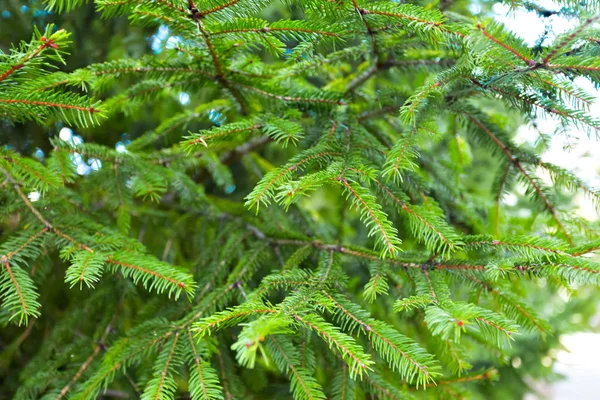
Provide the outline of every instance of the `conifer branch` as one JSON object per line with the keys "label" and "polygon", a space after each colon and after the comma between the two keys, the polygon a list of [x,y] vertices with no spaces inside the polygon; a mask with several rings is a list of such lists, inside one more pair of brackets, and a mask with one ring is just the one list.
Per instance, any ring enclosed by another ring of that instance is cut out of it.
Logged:
{"label": "conifer branch", "polygon": [[[600,82],[600,71],[593,29],[600,17],[587,17],[568,6],[551,13],[581,20],[581,25],[553,40],[541,40],[533,50],[499,23],[473,24],[460,6],[447,13],[448,1],[437,7],[379,1],[304,1],[291,13],[265,0],[210,0],[198,5],[192,0],[94,0],[103,18],[121,17],[145,29],[128,32],[135,44],[146,29],[156,30],[147,57],[119,59],[73,70],[49,72],[53,62],[62,62],[69,35],[50,26],[0,57],[0,112],[10,137],[25,122],[45,123],[57,137],[46,141],[35,128],[0,153],[1,231],[6,235],[0,247],[0,325],[36,321],[0,355],[10,397],[33,398],[43,394],[81,400],[130,394],[148,400],[173,399],[185,390],[193,400],[216,400],[290,396],[296,400],[348,399],[359,396],[393,399],[410,398],[436,386],[433,396],[471,397],[483,392],[509,354],[504,349],[513,340],[524,344],[516,329],[546,336],[569,313],[544,310],[543,318],[531,304],[542,304],[555,287],[600,286],[600,263],[585,255],[600,249],[595,225],[574,214],[564,219],[574,193],[581,193],[600,209],[600,192],[569,171],[541,160],[539,145],[526,150],[514,146],[507,131],[541,113],[587,131],[600,131],[600,123],[587,113],[594,99],[572,82],[575,77]],[[125,312],[107,325],[129,327],[105,348],[109,333],[97,330],[118,290],[126,290]],[[522,182],[530,200],[510,209],[510,218],[500,218],[503,192]],[[164,302],[144,294],[139,300],[132,284],[177,298],[184,293],[190,302]],[[81,289],[63,291],[47,281],[65,263],[64,283]],[[77,9],[85,0],[47,0],[55,11]],[[528,360],[540,359],[560,341],[553,339],[542,350],[529,346]],[[273,377],[253,386],[243,368],[257,368],[256,375]],[[584,307],[582,321],[569,320],[571,329],[584,329],[591,309]],[[582,304],[594,304],[595,291],[575,291]],[[483,350],[489,370],[476,370],[471,363]],[[497,166],[491,191],[481,190],[481,181]],[[103,278],[104,272],[119,273],[126,280],[115,286]],[[95,130],[77,130],[100,122],[109,117],[101,139]],[[403,315],[391,316],[382,309],[396,293],[393,310]],[[110,53],[115,40],[93,34]],[[574,246],[573,227],[590,241]],[[536,213],[543,209],[548,219],[516,212],[518,207]],[[526,369],[512,369],[518,379],[540,363],[529,363]],[[471,103],[485,95],[485,114]],[[52,318],[40,318],[40,287],[45,309]],[[17,347],[27,335],[39,345]],[[84,26],[102,29],[86,14]],[[56,312],[56,292],[67,307]],[[545,184],[535,172],[536,167],[551,178]],[[470,140],[454,140],[466,128]],[[95,336],[97,341],[87,348],[83,339]],[[132,143],[117,135],[132,131]],[[27,143],[41,147],[32,156]],[[276,386],[287,378],[287,389]]]}
{"label": "conifer branch", "polygon": [[25,99],[6,99],[0,98],[0,103],[9,104],[20,104],[38,106],[53,108],[66,109],[81,111],[87,112],[91,114],[98,113],[101,111],[94,107],[87,107],[68,104],[40,101]]}
{"label": "conifer branch", "polygon": [[428,384],[427,387],[437,387],[456,384],[458,383],[462,383],[476,381],[493,380],[498,375],[498,371],[495,369],[491,369],[484,372],[470,375],[453,379],[447,380],[441,380],[433,384]]}
{"label": "conifer branch", "polygon": [[21,288],[10,265],[7,257],[3,255],[1,259],[4,268],[9,276],[13,286],[17,294],[22,310],[22,314],[25,318],[25,322],[27,322],[27,317],[31,312],[31,310],[28,311],[26,302],[25,297]]}
{"label": "conifer branch", "polygon": [[525,103],[533,106],[564,119],[571,119],[600,133],[600,122],[590,118],[587,115],[566,109],[560,109],[551,105],[547,105],[542,103],[533,97],[527,96],[520,93],[514,94],[493,86],[489,86],[489,88],[507,97],[512,97],[524,102]]}
{"label": "conifer branch", "polygon": [[[169,286],[169,294],[173,292],[177,293],[182,290],[189,294],[193,290],[193,286],[190,282],[186,282],[182,280],[170,277],[154,270],[123,260],[116,259],[111,256],[105,261],[108,263],[116,266],[123,267],[127,275],[132,275],[135,282],[141,279],[145,286],[148,284],[149,278],[151,276],[162,282],[157,284],[153,282],[150,285],[151,288],[156,286],[157,290],[159,293],[166,289],[166,286]],[[142,274],[141,276],[137,274],[138,272]]]}
{"label": "conifer branch", "polygon": [[581,256],[582,255],[593,252],[599,249],[600,249],[600,241],[594,241],[594,242],[577,247],[570,252],[573,257]]}
{"label": "conifer branch", "polygon": [[22,60],[17,63],[13,65],[7,70],[0,75],[0,83],[8,78],[15,72],[25,67],[26,63],[39,56],[45,49],[50,48],[58,49],[58,45],[51,40],[43,36],[39,40],[43,42],[30,54],[26,54]]}
{"label": "conifer branch", "polygon": [[469,274],[462,274],[461,276],[477,284],[482,287],[488,292],[492,294],[500,300],[500,304],[505,308],[510,317],[512,313],[513,319],[518,321],[520,325],[524,325],[529,328],[537,329],[543,335],[551,333],[551,329],[549,325],[541,320],[538,316],[534,315],[533,310],[528,309],[528,307],[518,301],[512,294],[499,290],[488,283]]}
{"label": "conifer branch", "polygon": [[[444,247],[447,247],[448,253],[456,251],[461,243],[456,234],[452,233],[455,237],[451,240],[437,227],[435,226],[422,215],[417,212],[404,202],[399,199],[390,189],[377,179],[372,179],[380,188],[387,195],[404,211],[417,220],[435,235],[442,242]],[[446,253],[446,249],[439,249],[442,254]]]}
{"label": "conifer branch", "polygon": [[505,144],[500,141],[496,135],[474,116],[468,113],[462,113],[474,122],[483,132],[487,134],[506,156],[511,164],[515,166],[527,180],[543,202],[545,207],[552,216],[563,233],[571,245],[575,245],[571,237],[561,221],[554,207],[550,202],[545,193],[543,192],[538,184],[525,169],[517,158],[514,157],[512,153]]}
{"label": "conifer branch", "polygon": [[13,188],[17,193],[20,198],[39,221],[47,228],[52,231],[57,235],[63,238],[72,243],[76,246],[93,253],[93,250],[87,246],[81,243],[76,240],[55,227],[35,208],[27,197],[22,191],[20,186],[6,170],[2,169],[3,172],[7,180],[12,183]]}
{"label": "conifer branch", "polygon": [[551,59],[555,57],[562,49],[568,45],[574,40],[590,25],[599,19],[600,15],[591,18],[587,18],[584,23],[579,25],[576,29],[562,40],[558,45],[553,48],[551,52],[546,55],[542,60],[542,64],[547,65]]}
{"label": "conifer branch", "polygon": [[105,341],[112,329],[112,327],[109,323],[105,329],[103,334],[98,343],[90,355],[82,364],[75,374],[71,379],[62,389],[59,394],[56,398],[56,400],[60,400],[68,393],[71,388],[79,379],[86,370],[98,355],[105,345]]}
{"label": "conifer branch", "polygon": [[[168,351],[167,355],[161,370],[156,372],[159,372],[159,376],[151,381],[148,386],[147,389],[142,398],[148,398],[154,391],[154,400],[158,400],[167,397],[171,397],[165,392],[171,389],[166,386],[167,375],[169,371],[171,362],[172,362],[180,334],[180,330],[176,330],[174,334],[173,342],[170,348],[163,349],[163,353],[166,349]],[[154,383],[155,379],[158,379],[158,382]],[[159,357],[159,361],[161,361],[160,356]]]}
{"label": "conifer branch", "polygon": [[215,13],[223,10],[238,3],[238,2],[242,0],[229,0],[224,3],[209,9],[201,11],[197,11],[197,13],[198,17],[202,18],[213,13]]}
{"label": "conifer branch", "polygon": [[[206,29],[201,19],[204,16],[200,13],[192,14],[199,31],[203,37],[210,54],[216,73],[216,79],[224,88],[230,92],[237,102],[240,108],[242,115],[246,115],[247,113],[246,107],[238,91],[230,85],[226,78],[218,56],[209,34]],[[232,0],[234,3],[239,0]]]}
{"label": "conifer branch", "polygon": [[203,395],[205,399],[209,399],[207,392],[207,390],[203,373],[203,369],[200,362],[200,358],[196,349],[196,346],[189,327],[187,327],[188,339],[193,353],[195,365],[200,381],[200,387],[202,390]]}
{"label": "conifer branch", "polygon": [[496,236],[499,236],[500,206],[501,199],[504,192],[504,188],[507,182],[509,173],[512,167],[512,163],[508,163],[506,167],[504,172],[502,175],[497,193],[495,197],[495,230]]}
{"label": "conifer branch", "polygon": [[[343,314],[346,317],[353,321],[351,324],[355,324],[361,328],[370,338],[376,349],[388,362],[392,369],[397,369],[403,377],[411,377],[417,374],[417,385],[432,382],[437,374],[435,367],[428,366],[422,361],[432,361],[418,352],[420,351],[415,345],[396,333],[392,328],[372,319],[362,320],[352,313],[325,290],[320,292],[333,303]],[[417,360],[401,347],[405,347],[416,354],[420,356],[421,360]],[[391,354],[391,352],[397,353],[398,357]]]}
{"label": "conifer branch", "polygon": [[224,365],[223,358],[221,351],[217,351],[217,355],[219,363],[219,369],[221,376],[221,380],[223,384],[223,388],[226,400],[233,400],[233,398],[229,389],[228,380],[227,376],[225,373],[226,369]]}
{"label": "conifer branch", "polygon": [[335,346],[341,354],[342,358],[347,362],[350,369],[350,376],[354,378],[357,374],[360,378],[366,373],[369,367],[372,362],[369,356],[362,352],[362,349],[347,337],[336,329],[332,329],[332,326],[328,323],[315,317],[301,316],[297,314],[292,314],[292,317],[300,323],[316,333],[326,341],[330,346]]}
{"label": "conifer branch", "polygon": [[381,243],[383,246],[382,254],[394,256],[398,252],[401,242],[396,236],[396,231],[387,219],[386,214],[382,212],[379,206],[371,199],[367,193],[362,191],[355,185],[351,185],[346,178],[342,177],[337,180],[342,183],[349,193],[353,198],[358,206],[364,210],[362,214],[367,221],[367,225],[375,224],[370,233],[372,234],[379,230]]}
{"label": "conifer branch", "polygon": [[32,236],[30,237],[17,248],[10,252],[2,256],[7,260],[7,261],[18,254],[29,245],[47,232],[48,232],[48,227],[44,227],[39,231]]}
{"label": "conifer branch", "polygon": [[[356,0],[352,0],[352,3],[355,10],[359,15],[367,30],[367,32],[370,37],[372,43],[373,55],[377,62],[377,60],[379,51],[378,50],[377,40],[375,34],[375,32],[368,21],[365,16],[366,14],[362,8],[359,5]],[[377,71],[377,67],[375,65],[371,68],[374,68],[373,73]],[[352,84],[350,84],[348,90],[351,91]]]}
{"label": "conifer branch", "polygon": [[535,61],[525,56],[518,51],[507,44],[498,39],[488,32],[484,26],[483,27],[481,23],[477,23],[477,27],[482,33],[486,37],[492,41],[510,52],[523,61],[526,65],[531,66],[532,62],[535,66]]}
{"label": "conifer branch", "polygon": [[299,387],[299,393],[294,393],[294,397],[300,399],[312,400],[325,399],[325,396],[320,389],[316,381],[307,375],[302,366],[295,366],[290,357],[280,343],[276,339],[275,335],[270,335],[269,340],[273,345],[285,362],[286,369],[290,370],[292,378],[292,392],[295,392],[296,387]]}
{"label": "conifer branch", "polygon": [[273,93],[251,86],[235,82],[234,85],[249,91],[257,93],[265,97],[275,98],[276,99],[284,102],[301,103],[318,103],[340,105],[346,105],[345,101],[339,100],[333,100],[325,98],[298,97],[281,95]]}

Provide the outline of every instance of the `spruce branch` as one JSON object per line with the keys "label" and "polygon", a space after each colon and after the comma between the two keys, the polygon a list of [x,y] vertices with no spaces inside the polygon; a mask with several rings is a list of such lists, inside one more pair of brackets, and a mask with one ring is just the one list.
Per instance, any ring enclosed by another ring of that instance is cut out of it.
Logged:
{"label": "spruce branch", "polygon": [[176,384],[170,372],[172,368],[173,363],[179,364],[179,355],[176,351],[178,346],[180,331],[176,330],[173,337],[171,346],[165,346],[160,353],[156,361],[154,377],[147,384],[146,389],[140,398],[145,400],[174,399],[174,392],[176,388]]}
{"label": "spruce branch", "polygon": [[495,380],[498,376],[498,371],[492,368],[486,371],[472,374],[454,379],[445,380],[441,380],[433,384],[428,384],[427,387],[437,387],[457,384],[476,381]]}
{"label": "spruce branch", "polygon": [[348,181],[344,176],[336,179],[345,187],[349,197],[351,197],[353,206],[361,212],[361,218],[370,229],[369,236],[374,235],[378,232],[377,243],[378,247],[380,247],[382,256],[394,256],[398,253],[401,242],[397,237],[397,231],[388,220],[386,215],[381,208],[374,197],[370,194],[361,186],[353,182]]}
{"label": "spruce branch", "polygon": [[410,381],[415,380],[417,386],[433,382],[438,373],[438,367],[433,361],[433,357],[428,354],[415,343],[399,333],[389,325],[371,318],[363,311],[354,306],[339,296],[333,296],[323,289],[322,293],[339,311],[338,318],[343,321],[344,326],[351,332],[358,330],[366,334],[375,349],[388,363],[393,370],[397,370],[402,377]]}
{"label": "spruce branch", "polygon": [[[103,18],[123,17],[132,24],[154,30],[152,55],[93,64],[70,72],[47,72],[54,62],[61,62],[69,36],[47,30],[0,57],[0,109],[8,133],[18,130],[27,136],[0,152],[2,227],[7,236],[0,246],[0,319],[31,322],[13,342],[17,347],[27,335],[39,345],[18,347],[24,356],[15,359],[13,346],[1,364],[8,373],[8,392],[18,398],[35,398],[41,394],[85,400],[109,395],[171,400],[187,390],[190,399],[215,400],[290,396],[295,399],[408,398],[423,396],[478,397],[497,376],[496,368],[523,348],[519,330],[548,336],[574,309],[536,311],[556,288],[577,288],[578,312],[588,317],[596,294],[583,286],[600,286],[600,263],[587,255],[598,250],[597,225],[565,213],[575,192],[600,205],[599,192],[569,171],[540,159],[541,144],[525,150],[512,144],[509,133],[538,113],[592,132],[600,126],[588,112],[593,99],[576,85],[581,77],[600,82],[594,29],[599,17],[587,18],[567,7],[552,13],[581,19],[582,24],[548,44],[544,39],[531,49],[502,26],[493,22],[475,25],[458,5],[447,12],[447,1],[438,8],[381,1],[305,1],[294,4],[290,13],[264,0],[94,0]],[[22,124],[55,122],[73,128],[72,140],[50,139],[51,149],[37,139],[38,129],[19,130]],[[501,196],[520,182],[531,200],[517,205],[534,213],[528,216],[511,206],[502,219]],[[116,316],[102,334],[117,292],[126,293],[125,314]],[[85,4],[83,0],[46,0],[52,10],[70,10]],[[167,302],[134,288],[136,284],[157,293],[188,297],[189,302]],[[65,263],[64,281],[75,290],[48,284]],[[132,142],[116,148],[110,144],[119,132],[130,132]],[[542,350],[529,346],[533,360],[558,342],[552,339]],[[588,318],[568,320],[571,328],[583,328]],[[497,168],[490,192],[481,187]],[[30,156],[28,142],[45,151]],[[102,279],[107,272],[119,273],[123,279]],[[65,308],[57,309],[51,299],[64,299]],[[83,22],[95,31],[91,13]],[[42,302],[48,318],[37,318]],[[519,345],[509,353],[505,349],[514,339]],[[479,370],[480,354],[490,369]],[[128,32],[136,43],[142,30]],[[103,122],[102,136],[92,125]],[[535,169],[551,177],[545,183]],[[472,142],[462,141],[465,127]],[[12,380],[14,366],[24,367]],[[391,304],[396,316],[383,309]]]}
{"label": "spruce branch", "polygon": [[487,30],[485,26],[482,25],[480,21],[479,23],[478,21],[477,28],[485,37],[489,39],[493,42],[502,47],[514,55],[521,60],[528,66],[533,66],[537,64],[534,60],[524,55],[516,49],[512,47],[508,44],[504,42],[497,38]]}
{"label": "spruce branch", "polygon": [[330,324],[321,318],[315,315],[307,315],[301,316],[297,314],[292,314],[293,318],[308,329],[314,332],[319,336],[331,347],[335,347],[339,352],[341,356],[350,369],[349,374],[352,379],[358,376],[362,378],[363,374],[367,372],[373,362],[369,356],[363,351],[362,347],[355,342],[351,337],[343,333],[336,327]]}
{"label": "spruce branch", "polygon": [[37,57],[48,48],[58,49],[59,47],[53,40],[52,38],[49,39],[42,35],[39,40],[40,40],[41,44],[36,47],[31,53],[25,55],[16,63],[12,65],[5,71],[0,75],[0,83],[5,80],[9,78],[12,74],[21,69],[25,67],[26,64]]}
{"label": "spruce branch", "polygon": [[485,290],[496,298],[506,315],[513,320],[517,322],[521,326],[530,331],[538,332],[543,336],[552,332],[551,326],[545,321],[538,316],[536,312],[527,305],[521,302],[519,298],[514,294],[510,292],[496,288],[487,282],[469,274],[460,274],[461,277],[474,283]]}
{"label": "spruce branch", "polygon": [[89,356],[81,365],[75,374],[65,386],[61,390],[59,394],[56,398],[56,400],[59,400],[66,396],[66,395],[74,384],[80,379],[82,375],[88,368],[98,355],[105,347],[105,342],[113,327],[109,324],[105,329],[103,334],[92,352]]}
{"label": "spruce branch", "polygon": [[496,196],[495,197],[495,230],[496,236],[499,236],[500,222],[500,203],[505,190],[505,187],[512,167],[512,163],[508,163],[501,176]]}
{"label": "spruce branch", "polygon": [[93,250],[84,244],[79,242],[70,236],[60,230],[53,225],[33,206],[31,202],[23,192],[18,182],[4,169],[1,169],[7,180],[11,183],[13,188],[23,202],[26,206],[41,223],[47,228],[57,235],[65,239],[69,242],[78,247],[90,252],[93,252]]}
{"label": "spruce branch", "polygon": [[3,303],[2,307],[8,310],[12,314],[10,320],[19,314],[19,325],[23,323],[27,324],[30,316],[35,318],[39,317],[40,313],[37,309],[41,306],[37,300],[38,294],[32,281],[26,273],[16,266],[11,267],[9,260],[4,254],[0,260],[3,268],[0,277],[0,297]]}
{"label": "spruce branch", "polygon": [[136,284],[140,280],[144,287],[150,290],[156,290],[157,294],[167,291],[169,296],[173,295],[177,299],[183,290],[187,296],[192,296],[195,285],[190,275],[166,263],[160,262],[151,257],[145,256],[133,255],[123,252],[109,256],[105,261],[115,267],[119,267],[126,277],[131,277]]}
{"label": "spruce branch", "polygon": [[546,65],[548,64],[550,60],[556,56],[559,52],[575,40],[588,26],[592,24],[600,18],[600,14],[596,16],[591,18],[586,19],[583,24],[581,24],[569,34],[543,58],[541,62]]}
{"label": "spruce branch", "polygon": [[[237,102],[243,115],[247,114],[246,106],[238,91],[233,87],[231,85],[225,77],[224,71],[209,34],[206,29],[202,21],[202,14],[198,13],[192,13],[192,16],[195,21],[199,31],[204,39],[206,45],[210,54],[214,68],[216,72],[216,79],[224,88],[230,92]],[[237,0],[232,0],[234,5]],[[190,9],[192,9],[192,3],[190,3]]]}
{"label": "spruce branch", "polygon": [[188,362],[190,370],[189,389],[192,399],[196,400],[224,400],[221,386],[219,384],[219,380],[215,370],[210,365],[207,361],[201,359],[198,351],[196,342],[193,338],[189,325],[187,328],[187,334],[191,352],[188,358]]}
{"label": "spruce branch", "polygon": [[534,190],[542,201],[546,209],[550,213],[565,236],[571,245],[575,245],[573,240],[561,221],[554,206],[551,203],[547,196],[542,190],[538,183],[524,167],[519,160],[515,157],[507,146],[499,140],[497,136],[478,119],[474,116],[468,113],[462,113],[468,118],[482,131],[489,136],[492,140],[505,155],[510,163],[517,169],[518,169]]}
{"label": "spruce branch", "polygon": [[322,391],[321,387],[316,380],[308,374],[304,367],[300,365],[299,358],[293,344],[290,340],[283,337],[280,340],[275,337],[278,335],[271,335],[269,338],[269,344],[272,344],[271,349],[271,354],[280,370],[287,372],[290,377],[291,385],[290,390],[296,400],[311,400],[326,399],[325,395]]}

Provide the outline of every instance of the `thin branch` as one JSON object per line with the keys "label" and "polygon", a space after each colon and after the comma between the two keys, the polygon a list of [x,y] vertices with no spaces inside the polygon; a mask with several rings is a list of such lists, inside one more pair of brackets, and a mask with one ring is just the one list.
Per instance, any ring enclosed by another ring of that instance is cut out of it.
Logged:
{"label": "thin branch", "polygon": [[15,72],[20,69],[24,68],[26,63],[30,61],[39,55],[43,51],[49,47],[53,48],[58,49],[58,46],[53,42],[49,40],[42,36],[40,39],[44,42],[37,47],[33,53],[29,55],[25,56],[23,60],[16,64],[12,66],[6,71],[0,75],[0,83],[5,80]]}
{"label": "thin branch", "polygon": [[395,247],[388,235],[381,222],[372,209],[360,195],[356,191],[348,182],[345,178],[341,178],[340,181],[353,196],[356,197],[363,206],[367,211],[378,228],[382,235],[385,243],[387,247],[387,251],[391,254],[394,254],[395,250]]}
{"label": "thin branch", "polygon": [[106,328],[103,335],[94,349],[92,353],[82,364],[76,373],[73,377],[63,388],[55,400],[59,400],[63,398],[67,393],[71,387],[81,376],[89,366],[99,353],[105,346],[105,341],[109,334],[112,329],[110,323]]}
{"label": "thin branch", "polygon": [[307,397],[307,399],[312,400],[313,398],[310,391],[307,387],[302,377],[298,372],[275,338],[274,335],[270,335],[270,339],[283,357],[302,388]]}
{"label": "thin branch", "polygon": [[24,296],[20,288],[20,286],[11,268],[7,256],[1,256],[0,261],[5,268],[11,280],[19,298],[23,311],[23,315],[27,316],[27,307],[25,301]]}
{"label": "thin branch", "polygon": [[201,13],[197,13],[192,15],[196,23],[199,31],[203,37],[210,54],[215,70],[217,74],[216,79],[226,89],[230,92],[240,106],[240,110],[243,115],[247,114],[246,107],[238,91],[230,85],[228,81],[225,78],[224,72],[209,34],[201,20],[203,16]]}
{"label": "thin branch", "polygon": [[524,168],[518,159],[514,157],[506,145],[499,140],[497,136],[480,121],[472,115],[467,113],[462,113],[465,115],[475,123],[482,131],[486,133],[501,150],[512,164],[516,167],[531,184],[535,191],[542,200],[546,208],[550,213],[565,236],[571,245],[574,245],[574,242],[559,218],[557,213],[554,207],[551,203],[538,184]]}
{"label": "thin branch", "polygon": [[39,237],[48,232],[48,227],[44,227],[44,228],[29,238],[21,245],[16,249],[8,253],[4,256],[7,260],[11,258],[17,254],[25,248]]}
{"label": "thin branch", "polygon": [[496,209],[495,220],[495,230],[496,236],[499,236],[499,222],[500,206],[500,202],[502,197],[503,191],[507,181],[512,165],[513,164],[509,163],[506,168],[501,179],[501,183],[498,192],[496,196],[495,205]]}
{"label": "thin branch", "polygon": [[378,332],[370,325],[363,321],[358,318],[339,303],[325,290],[322,290],[322,292],[329,300],[333,302],[338,309],[361,326],[371,335],[375,335],[387,344],[394,349],[405,358],[408,362],[412,364],[420,370],[426,376],[431,380],[431,377],[425,366],[421,364],[412,358],[406,353],[389,340],[383,335]]}
{"label": "thin branch", "polygon": [[38,101],[22,99],[0,99],[0,103],[9,104],[23,104],[28,105],[48,107],[52,108],[69,109],[88,112],[92,114],[100,112],[101,111],[93,107],[89,107],[77,106],[69,104],[48,102],[44,101]]}
{"label": "thin branch", "polygon": [[586,19],[586,21],[578,27],[569,35],[556,46],[542,61],[543,64],[547,65],[550,60],[558,54],[560,50],[567,46],[570,43],[588,26],[600,18],[600,15],[594,16],[596,17]]}
{"label": "thin branch", "polygon": [[272,93],[250,86],[242,84],[236,82],[235,85],[262,95],[266,97],[270,97],[286,102],[298,102],[321,103],[325,103],[341,105],[346,105],[347,103],[343,101],[339,100],[322,99],[312,98],[308,98],[296,97],[280,95]]}
{"label": "thin branch", "polygon": [[32,204],[22,191],[20,186],[14,179],[6,170],[2,169],[3,172],[8,181],[12,183],[14,189],[18,195],[25,204],[36,217],[44,226],[51,230],[56,234],[61,237],[62,237],[77,246],[89,252],[93,252],[93,250],[87,246],[79,242],[73,238],[66,234],[61,231],[52,225]]}
{"label": "thin branch", "polygon": [[161,398],[162,390],[166,376],[168,371],[169,365],[172,359],[178,340],[180,334],[180,330],[176,330],[174,339],[173,340],[173,344],[171,348],[168,356],[163,370],[161,374],[161,379],[158,386],[155,398],[154,400],[158,400]]}
{"label": "thin branch", "polygon": [[181,282],[169,277],[148,269],[140,266],[128,263],[123,262],[116,260],[110,257],[105,261],[108,263],[135,270],[154,276],[159,279],[164,280],[176,285],[180,288],[184,289],[186,287],[185,283]]}
{"label": "thin branch", "polygon": [[201,18],[202,18],[210,14],[226,9],[226,8],[236,4],[241,0],[229,0],[229,1],[223,4],[219,5],[207,10],[201,11],[197,11],[197,15]]}
{"label": "thin branch", "polygon": [[523,61],[528,65],[533,62],[534,63],[536,62],[525,56],[518,51],[507,44],[501,41],[486,31],[485,27],[478,23],[477,27],[486,37],[507,50],[516,56]]}

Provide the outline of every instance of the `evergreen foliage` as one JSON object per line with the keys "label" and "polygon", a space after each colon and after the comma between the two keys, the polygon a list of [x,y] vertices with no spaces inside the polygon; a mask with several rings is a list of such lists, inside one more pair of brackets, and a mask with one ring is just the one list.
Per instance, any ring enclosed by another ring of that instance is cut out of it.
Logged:
{"label": "evergreen foliage", "polygon": [[[598,208],[600,193],[570,171],[541,160],[542,148],[515,144],[515,129],[540,117],[555,120],[557,136],[575,127],[584,134],[598,136],[600,121],[588,111],[593,99],[576,85],[582,77],[600,86],[599,10],[596,3],[563,1],[560,13],[580,21],[573,30],[530,47],[496,21],[471,15],[467,2],[322,1],[212,0],[197,3],[191,0],[46,0],[46,7],[56,13],[76,13],[91,6],[108,21],[125,19],[144,33],[167,28],[174,39],[168,49],[141,57],[114,58],[73,70],[56,69],[64,62],[72,35],[51,24],[0,56],[0,115],[8,130],[39,124],[56,134],[56,127],[79,129],[84,139],[46,134],[47,155],[41,158],[9,145],[0,147],[0,318],[3,328],[0,344],[0,397],[85,400],[115,396],[148,399],[309,399],[516,398],[529,390],[517,365],[529,350],[533,355],[522,368],[530,368],[556,346],[562,333],[584,328],[595,311],[600,274],[598,225],[574,214],[573,194],[581,193]],[[115,146],[111,131],[124,122],[130,127],[132,141]],[[524,189],[517,208],[502,203],[503,195]],[[513,2],[511,6],[533,9],[534,4]],[[565,324],[575,314],[586,322]],[[517,381],[516,389],[494,384]],[[565,292],[573,301],[558,304]]]}

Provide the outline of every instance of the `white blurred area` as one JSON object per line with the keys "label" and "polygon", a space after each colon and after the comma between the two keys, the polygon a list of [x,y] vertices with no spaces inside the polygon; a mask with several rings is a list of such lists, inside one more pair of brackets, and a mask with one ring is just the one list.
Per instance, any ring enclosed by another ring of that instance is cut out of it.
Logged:
{"label": "white blurred area", "polygon": [[[564,349],[555,354],[554,372],[564,375],[565,379],[551,385],[540,383],[531,384],[539,393],[526,396],[526,400],[548,399],[557,400],[600,400],[600,334],[585,332],[563,336],[560,341]],[[542,156],[543,160],[560,166],[573,172],[591,187],[600,187],[600,138],[593,134],[589,137],[584,133],[573,128],[565,133],[552,135],[548,149]],[[555,16],[550,17],[545,22],[533,12],[519,11],[511,11],[509,5],[498,3],[493,7],[497,19],[516,34],[525,40],[529,45],[533,45],[549,24],[554,34],[560,34],[577,26],[577,21]],[[600,92],[593,87],[592,83],[584,79],[578,79],[575,83],[598,99],[590,108],[591,115],[600,118]],[[597,220],[599,216],[589,200],[581,196],[576,199],[579,215],[591,220]],[[524,126],[518,130],[515,140],[518,143],[535,143],[540,136],[534,127]],[[548,118],[536,121],[538,130],[550,135],[555,131],[556,121]],[[557,4],[547,0],[535,1],[535,3],[547,9],[556,10],[560,8]],[[504,201],[511,202],[510,197]]]}
{"label": "white blurred area", "polygon": [[561,342],[569,352],[565,351],[558,352],[557,361],[555,365],[555,371],[567,377],[567,379],[554,385],[551,394],[551,399],[570,400],[581,400],[596,399],[600,398],[600,362],[600,334],[590,333],[578,333],[561,338]]}
{"label": "white blurred area", "polygon": [[[557,120],[548,117],[538,119],[537,128],[542,132],[551,136],[549,148],[542,157],[544,161],[552,163],[569,170],[585,181],[590,187],[600,187],[600,156],[600,138],[593,134],[589,138],[585,132],[578,132],[577,128],[573,128],[564,133],[552,135],[557,125]],[[507,4],[496,3],[493,8],[497,20],[504,23],[506,27],[525,40],[529,45],[533,45],[542,34],[547,26],[551,28],[552,34],[548,35],[550,41],[555,36],[565,32],[577,26],[578,21],[554,15],[547,19],[539,18],[535,12],[529,12],[521,10],[511,11]],[[575,84],[599,99],[588,109],[591,115],[600,117],[600,92],[594,88],[592,83],[585,79],[576,79]],[[536,129],[530,126],[523,126],[519,130],[515,139],[517,143],[534,143],[540,138]],[[597,220],[599,216],[591,203],[582,197],[577,199],[578,213],[585,218],[592,220]],[[549,0],[543,0],[534,2],[549,10],[557,10],[561,7]]]}

